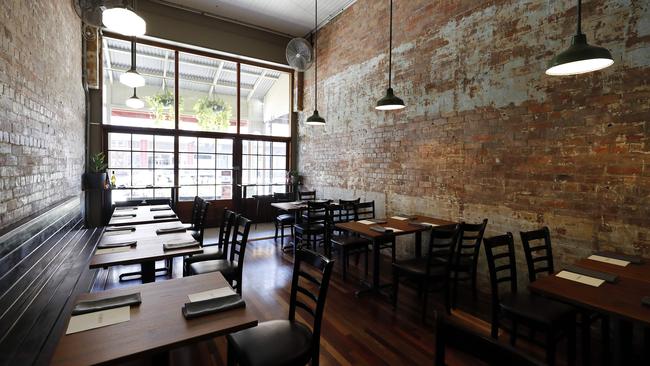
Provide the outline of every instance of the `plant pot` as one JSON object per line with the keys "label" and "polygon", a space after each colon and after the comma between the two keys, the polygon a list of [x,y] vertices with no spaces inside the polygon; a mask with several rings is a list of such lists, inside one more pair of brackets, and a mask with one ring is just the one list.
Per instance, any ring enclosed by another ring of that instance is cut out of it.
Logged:
{"label": "plant pot", "polygon": [[105,186],[105,182],[107,181],[107,172],[102,172],[100,173],[84,173],[85,179],[85,185],[86,189],[98,189],[103,190]]}

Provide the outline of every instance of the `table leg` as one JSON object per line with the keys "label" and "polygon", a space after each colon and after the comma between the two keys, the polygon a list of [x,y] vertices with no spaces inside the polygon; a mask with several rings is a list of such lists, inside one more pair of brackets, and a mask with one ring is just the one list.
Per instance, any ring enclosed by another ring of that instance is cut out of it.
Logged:
{"label": "table leg", "polygon": [[629,365],[636,364],[635,362],[633,342],[633,325],[629,320],[617,319],[617,336],[615,340],[614,359],[613,365]]}
{"label": "table leg", "polygon": [[[295,244],[296,246],[295,239],[295,235],[291,237],[291,239],[285,247],[284,245],[283,251],[285,252],[288,250],[295,252],[294,250]],[[295,210],[293,211],[294,215],[294,225],[300,222],[301,216],[301,211],[299,210]],[[296,231],[292,228],[291,232],[295,234],[295,232]]]}
{"label": "table leg", "polygon": [[141,278],[143,283],[150,283],[155,281],[155,261],[147,261],[141,263]]}
{"label": "table leg", "polygon": [[420,258],[422,254],[421,251],[422,253],[421,247],[422,249],[422,232],[419,231],[415,233],[415,254],[416,258]]}
{"label": "table leg", "polygon": [[161,366],[166,366],[170,364],[170,355],[169,351],[163,351],[156,353],[151,356],[151,361],[152,365]]}
{"label": "table leg", "polygon": [[362,289],[355,292],[355,296],[359,296],[370,292],[372,293],[377,292],[381,289],[380,280],[380,239],[373,239],[372,244],[373,250],[373,259],[372,280],[371,284],[364,281],[361,283],[367,287]]}

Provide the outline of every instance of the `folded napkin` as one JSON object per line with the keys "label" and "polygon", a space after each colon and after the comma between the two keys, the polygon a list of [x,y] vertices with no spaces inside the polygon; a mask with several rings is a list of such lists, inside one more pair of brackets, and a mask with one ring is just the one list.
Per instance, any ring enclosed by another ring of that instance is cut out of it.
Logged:
{"label": "folded napkin", "polygon": [[174,214],[168,214],[164,215],[155,215],[154,214],[153,219],[172,218],[176,218],[176,215]]}
{"label": "folded napkin", "polygon": [[305,203],[305,201],[294,201],[292,202],[288,202],[295,205],[301,205]]}
{"label": "folded napkin", "polygon": [[161,228],[155,231],[158,235],[172,233],[184,232],[187,230],[186,228],[182,226],[177,226],[179,227]]}
{"label": "folded napkin", "polygon": [[600,256],[620,260],[627,261],[634,264],[642,264],[643,262],[642,258],[639,256],[627,255],[618,253],[606,252],[597,252],[593,254]]}
{"label": "folded napkin", "polygon": [[124,213],[115,213],[111,216],[116,217],[136,217],[136,214]]}
{"label": "folded napkin", "polygon": [[383,219],[369,219],[371,220],[367,220],[373,222],[377,224],[383,224],[387,223],[387,221]]}
{"label": "folded napkin", "polygon": [[584,268],[574,265],[565,266],[565,270],[571,272],[586,276],[603,280],[609,283],[613,283],[617,280],[617,276],[613,274],[592,270]]}
{"label": "folded napkin", "polygon": [[644,296],[641,300],[642,305],[649,306],[650,306],[650,296]]}
{"label": "folded napkin", "polygon": [[137,245],[137,241],[127,241],[129,242],[112,243],[104,244],[100,244],[96,247],[99,249],[103,249],[121,247],[134,247]]}
{"label": "folded napkin", "polygon": [[140,293],[133,293],[133,294],[117,296],[98,300],[84,301],[78,303],[72,310],[72,315],[77,315],[120,307],[129,305],[138,305],[142,302]]}
{"label": "folded napkin", "polygon": [[151,210],[149,211],[164,211],[171,210],[171,208],[169,207],[154,207],[149,209]]}
{"label": "folded napkin", "polygon": [[137,229],[133,226],[123,226],[119,227],[107,227],[105,230],[105,232],[127,231],[134,231]]}
{"label": "folded napkin", "polygon": [[377,225],[374,225],[369,227],[371,231],[372,230],[381,233],[386,233],[384,234],[392,233],[393,231],[393,230],[385,228],[381,226]]}
{"label": "folded napkin", "polygon": [[117,207],[113,210],[117,211],[120,210],[118,211],[127,210],[135,210],[138,208],[136,207]]}
{"label": "folded napkin", "polygon": [[188,319],[196,318],[202,316],[221,312],[246,306],[245,302],[238,294],[194,302],[186,303],[182,308],[182,313],[185,318]]}
{"label": "folded napkin", "polygon": [[191,241],[183,242],[167,243],[163,243],[163,248],[165,251],[172,250],[184,249],[189,248],[197,247],[201,244],[199,242],[192,240]]}

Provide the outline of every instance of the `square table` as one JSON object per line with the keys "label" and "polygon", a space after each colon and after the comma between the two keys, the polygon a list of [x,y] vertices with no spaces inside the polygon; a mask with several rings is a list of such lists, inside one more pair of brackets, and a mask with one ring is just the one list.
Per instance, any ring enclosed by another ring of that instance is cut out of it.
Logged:
{"label": "square table", "polygon": [[188,320],[183,317],[181,310],[183,304],[189,302],[188,295],[213,289],[228,286],[228,281],[218,272],[110,290],[94,293],[81,294],[76,301],[93,300],[141,292],[142,304],[130,308],[130,321],[67,335],[63,334],[60,339],[51,361],[52,365],[69,366],[113,363],[139,357],[161,355],[165,357],[167,351],[182,345],[194,343],[201,340],[221,336],[257,325],[257,319],[248,308],[240,308]]}
{"label": "square table", "polygon": [[373,265],[372,282],[365,285],[369,288],[356,292],[356,296],[368,291],[373,292],[379,292],[382,287],[390,286],[392,284],[380,285],[380,245],[396,236],[411,234],[415,234],[415,253],[416,257],[421,257],[421,250],[422,232],[431,229],[428,226],[412,223],[417,222],[429,223],[438,226],[451,225],[456,224],[455,222],[419,215],[411,216],[413,220],[401,220],[393,218],[389,218],[385,219],[386,223],[380,224],[374,224],[385,227],[389,227],[397,229],[402,231],[385,234],[370,229],[371,225],[366,224],[356,221],[337,223],[334,227],[354,233],[355,233],[372,241],[373,251]]}
{"label": "square table", "polygon": [[[176,214],[169,205],[143,205],[141,206],[126,206],[118,207],[114,210],[108,225],[111,226],[116,226],[135,225],[159,222],[177,221],[179,217],[175,216],[170,218],[154,218],[154,216]],[[116,217],[115,214],[135,214],[135,217]],[[158,210],[166,207],[167,210]],[[156,209],[153,211],[150,209]]]}
{"label": "square table", "polygon": [[96,254],[91,258],[90,265],[90,269],[101,268],[118,265],[141,264],[142,271],[141,276],[144,283],[155,281],[155,262],[159,260],[167,259],[185,255],[199,254],[204,251],[200,246],[175,250],[164,251],[163,246],[163,242],[189,241],[195,239],[187,232],[170,233],[159,235],[155,231],[159,229],[170,226],[181,225],[180,221],[167,222],[151,224],[135,225],[135,231],[119,235],[103,235],[98,244],[107,244],[133,241],[137,241],[137,246],[127,251],[101,254]]}

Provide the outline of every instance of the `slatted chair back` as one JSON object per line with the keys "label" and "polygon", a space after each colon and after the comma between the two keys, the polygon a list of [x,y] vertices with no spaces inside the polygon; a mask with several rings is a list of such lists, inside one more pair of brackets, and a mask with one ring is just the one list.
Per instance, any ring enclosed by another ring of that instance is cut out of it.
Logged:
{"label": "slatted chair back", "polygon": [[513,234],[509,232],[506,234],[483,239],[484,243],[490,278],[491,291],[493,311],[497,310],[500,300],[499,283],[509,283],[511,292],[516,294],[517,290],[517,278]]}
{"label": "slatted chair back", "polygon": [[316,200],[316,191],[299,191],[298,194],[298,199],[301,201],[312,201]]}
{"label": "slatted chair back", "polygon": [[449,277],[452,262],[454,255],[454,250],[458,241],[458,237],[460,232],[459,224],[449,225],[436,227],[432,228],[429,242],[427,262],[427,276],[430,276],[437,267],[444,267],[445,277]]}
{"label": "slatted chair back", "polygon": [[326,225],[330,220],[329,216],[328,207],[330,206],[329,202],[317,202],[307,201],[306,221],[308,225],[321,224]]}
{"label": "slatted chair back", "polygon": [[190,224],[192,225],[192,228],[196,228],[197,213],[199,209],[199,204],[202,199],[198,196],[195,196],[194,199],[192,207],[191,218]]}
{"label": "slatted chair back", "polygon": [[529,277],[530,282],[534,282],[537,278],[537,273],[543,273],[552,274],[554,271],[554,266],[549,227],[544,227],[540,229],[526,232],[520,232],[525,254]]}
{"label": "slatted chair back", "polygon": [[470,224],[463,221],[460,225],[459,241],[456,250],[455,262],[457,266],[466,263],[471,264],[472,270],[476,270],[480,247],[488,221],[486,218],[479,224]]}
{"label": "slatted chair back", "polygon": [[233,228],[235,224],[237,218],[237,214],[229,209],[225,208],[223,214],[222,219],[220,225],[219,232],[218,245],[220,245],[223,251],[223,253],[227,253],[232,233]]}
{"label": "slatted chair back", "polygon": [[338,206],[339,208],[339,216],[335,222],[344,222],[353,221],[357,220],[357,207],[360,202],[360,198],[353,200],[339,200]]}
{"label": "slatted chair back", "polygon": [[230,248],[229,259],[232,261],[236,261],[239,263],[239,267],[242,267],[244,256],[249,234],[250,228],[252,221],[241,215],[237,215],[234,221],[235,221],[233,228],[232,239],[230,243]]}
{"label": "slatted chair back", "polygon": [[[312,360],[318,360],[322,319],[331,275],[334,261],[329,259],[324,256],[309,250],[303,249],[298,249],[295,256],[290,299],[289,320],[295,321],[296,308],[301,308],[313,317],[312,331]],[[319,274],[317,276],[310,274],[315,272]],[[307,286],[301,284],[301,282],[306,282]],[[309,273],[306,268],[310,269]]]}
{"label": "slatted chair back", "polygon": [[275,192],[277,193],[273,193],[273,202],[290,202],[294,200],[294,194],[289,192],[285,193]]}
{"label": "slatted chair back", "polygon": [[375,217],[375,204],[374,199],[373,201],[363,202],[359,203],[356,208],[357,212],[357,220],[363,220],[374,219]]}
{"label": "slatted chair back", "polygon": [[198,205],[198,209],[196,213],[196,219],[194,227],[199,233],[199,243],[203,244],[204,235],[206,224],[208,210],[210,205],[209,202],[200,198]]}

